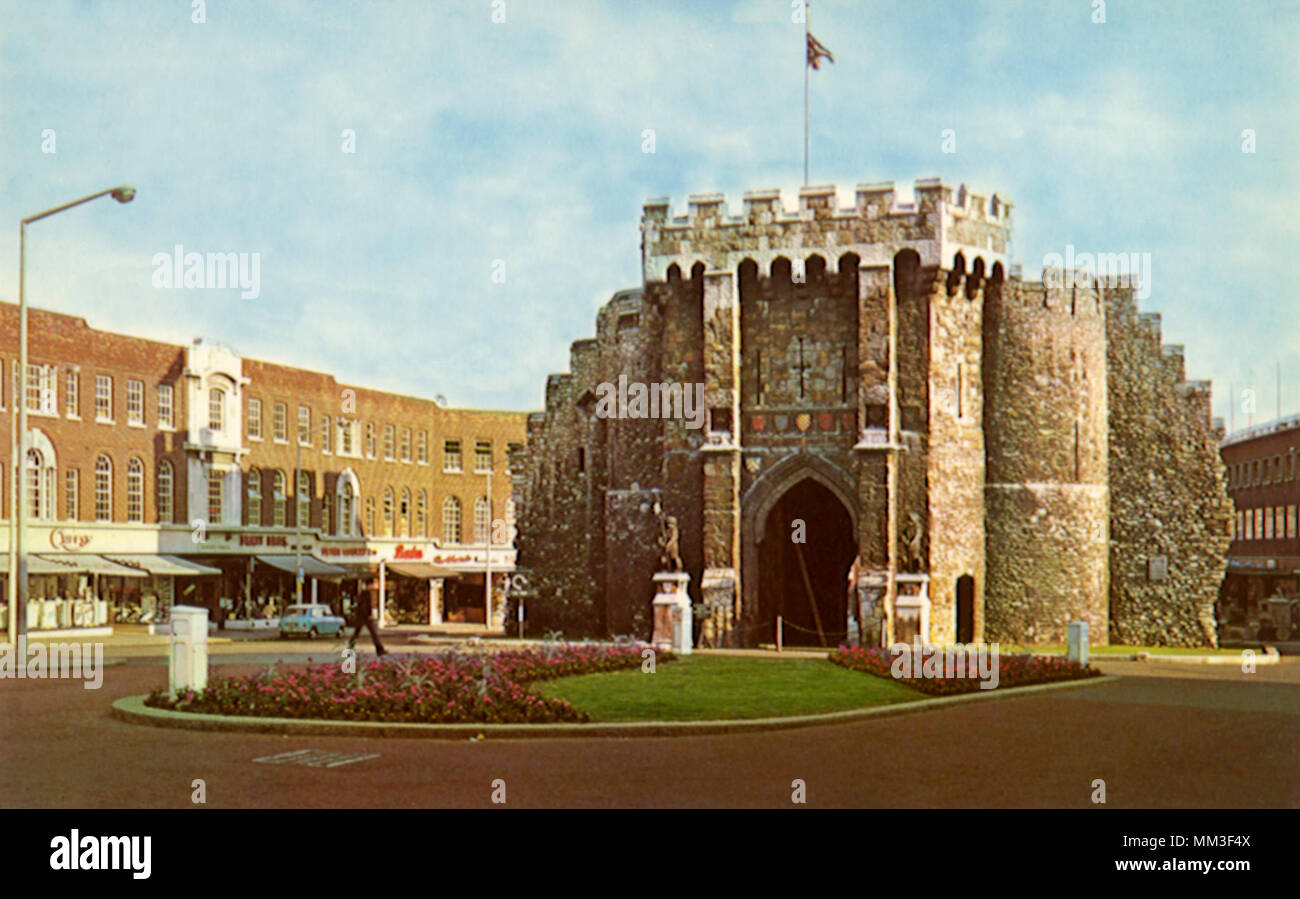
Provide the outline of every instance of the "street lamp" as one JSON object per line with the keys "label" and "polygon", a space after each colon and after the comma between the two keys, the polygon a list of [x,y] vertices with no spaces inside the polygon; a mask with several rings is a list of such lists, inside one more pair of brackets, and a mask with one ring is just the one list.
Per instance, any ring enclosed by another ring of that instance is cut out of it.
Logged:
{"label": "street lamp", "polygon": [[8,635],[10,644],[16,648],[19,635],[26,633],[27,563],[22,549],[26,515],[24,467],[26,463],[27,437],[28,322],[25,289],[25,234],[27,225],[99,198],[110,195],[118,202],[124,204],[133,201],[136,191],[133,186],[124,185],[102,191],[22,219],[20,223],[20,266],[19,275],[20,349],[18,391],[14,404],[14,421],[11,430],[11,451],[14,489],[11,494],[9,573],[8,595],[9,605]]}
{"label": "street lamp", "polygon": [[493,518],[492,481],[494,460],[490,450],[486,478],[486,495],[488,508],[485,559],[485,617],[484,628],[485,632],[491,628],[492,614],[492,532]]}

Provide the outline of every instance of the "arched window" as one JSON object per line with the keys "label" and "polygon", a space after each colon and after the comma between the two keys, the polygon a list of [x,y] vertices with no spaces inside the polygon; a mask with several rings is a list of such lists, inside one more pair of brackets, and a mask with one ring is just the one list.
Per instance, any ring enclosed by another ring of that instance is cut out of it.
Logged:
{"label": "arched window", "polygon": [[477,497],[474,504],[474,543],[487,543],[490,532],[490,505],[486,497]]}
{"label": "arched window", "polygon": [[383,500],[383,511],[385,534],[388,536],[394,536],[394,489],[390,486],[385,488]]}
{"label": "arched window", "polygon": [[273,526],[278,527],[284,527],[286,520],[287,479],[285,473],[281,470],[275,470],[273,480]]}
{"label": "arched window", "polygon": [[344,480],[340,492],[339,515],[339,533],[344,536],[351,536],[353,528],[353,504],[354,498],[352,486],[350,480]]}
{"label": "arched window", "polygon": [[507,531],[507,540],[512,544],[517,534],[517,510],[516,503],[513,497],[506,498],[504,509],[504,520]]}
{"label": "arched window", "polygon": [[412,524],[412,517],[413,511],[411,501],[411,494],[409,488],[403,488],[401,496],[401,500],[398,512],[402,531],[402,536],[409,536],[413,535]]}
{"label": "arched window", "polygon": [[106,455],[99,455],[96,460],[95,467],[95,521],[112,521],[112,462]]}
{"label": "arched window", "polygon": [[225,392],[222,388],[212,387],[209,391],[209,429],[216,431],[224,431]]}
{"label": "arched window", "polygon": [[375,534],[375,501],[373,496],[366,498],[365,505],[365,514],[366,518],[365,525],[365,529],[366,535],[371,536]]}
{"label": "arched window", "polygon": [[157,475],[156,497],[157,503],[157,518],[160,523],[171,523],[174,515],[174,474],[172,465],[170,461],[164,460],[159,463]]}
{"label": "arched window", "polygon": [[26,484],[28,508],[28,515],[33,520],[38,520],[42,518],[43,499],[42,492],[42,482],[43,456],[38,450],[29,449],[27,453]]}
{"label": "arched window", "polygon": [[127,522],[143,522],[144,495],[144,464],[138,457],[133,457],[128,461],[127,482]]}
{"label": "arched window", "polygon": [[455,496],[447,496],[444,500],[442,510],[442,543],[447,544],[459,544],[461,540],[461,504]]}
{"label": "arched window", "polygon": [[252,526],[260,526],[262,522],[262,487],[261,480],[262,476],[260,470],[256,468],[250,468],[248,472],[248,488],[247,492],[248,524]]}
{"label": "arched window", "polygon": [[427,537],[426,520],[427,522],[427,502],[425,490],[421,489],[417,494],[416,505],[416,525],[413,536],[422,538]]}
{"label": "arched window", "polygon": [[307,472],[299,471],[295,506],[298,527],[304,528],[309,527],[311,496],[311,487],[310,476]]}
{"label": "arched window", "polygon": [[332,526],[331,517],[333,509],[332,497],[331,493],[323,490],[321,500],[321,519],[320,528],[323,533],[332,533]]}

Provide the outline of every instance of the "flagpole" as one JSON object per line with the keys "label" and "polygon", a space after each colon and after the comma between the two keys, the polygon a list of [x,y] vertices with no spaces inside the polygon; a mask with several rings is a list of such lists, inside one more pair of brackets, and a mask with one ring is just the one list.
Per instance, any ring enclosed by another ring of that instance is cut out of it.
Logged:
{"label": "flagpole", "polygon": [[804,175],[803,186],[807,187],[809,183],[809,70],[808,52],[810,31],[810,24],[808,20],[810,16],[811,2],[805,2],[805,38],[803,53],[805,59],[804,98]]}

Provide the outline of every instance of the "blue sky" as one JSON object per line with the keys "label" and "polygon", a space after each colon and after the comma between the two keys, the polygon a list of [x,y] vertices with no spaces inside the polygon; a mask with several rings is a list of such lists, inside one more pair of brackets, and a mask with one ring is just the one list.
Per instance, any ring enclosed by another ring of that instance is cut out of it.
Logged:
{"label": "blue sky", "polygon": [[[32,305],[84,316],[100,328],[183,342],[202,334],[252,356],[332,372],[342,380],[484,408],[540,408],[546,374],[567,368],[569,342],[592,334],[595,311],[615,290],[638,283],[639,216],[646,197],[670,195],[679,214],[690,192],[725,191],[735,212],[743,190],[781,186],[792,205],[802,174],[802,25],[791,21],[791,0],[703,3],[504,0],[505,23],[493,23],[494,2],[207,2],[199,25],[189,2],[0,2],[0,219],[11,224],[12,244],[0,256],[0,297],[17,299],[17,220],[32,213],[124,181],[140,190],[129,207],[104,200],[34,225],[29,233],[28,288]],[[1214,379],[1216,414],[1228,417],[1228,387],[1257,389],[1257,421],[1276,415],[1275,363],[1283,365],[1283,414],[1300,411],[1300,310],[1290,254],[1299,242],[1300,2],[1110,2],[1097,25],[1092,0],[821,2],[814,4],[812,30],[837,59],[813,74],[812,183],[836,183],[846,204],[856,182],[939,176],[1015,202],[1014,258],[1035,274],[1046,252],[1151,252],[1154,288],[1143,309],[1163,312],[1165,342],[1186,344],[1188,377]],[[260,253],[261,296],[242,300],[237,289],[154,289],[152,257],[179,244],[188,251]],[[956,154],[941,152],[943,130],[957,132]],[[1242,153],[1242,130],[1255,130],[1256,153]],[[356,153],[342,153],[344,128],[356,132]],[[54,130],[56,153],[41,152],[45,130]],[[642,153],[644,130],[655,131],[655,153]],[[505,260],[505,283],[492,281],[495,259]],[[1236,426],[1247,420],[1238,394]]]}

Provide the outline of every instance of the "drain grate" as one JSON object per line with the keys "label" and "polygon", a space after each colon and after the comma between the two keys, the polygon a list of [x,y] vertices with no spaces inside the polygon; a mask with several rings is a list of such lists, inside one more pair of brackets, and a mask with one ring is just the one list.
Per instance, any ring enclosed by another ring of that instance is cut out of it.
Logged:
{"label": "drain grate", "polygon": [[257,763],[307,766],[321,768],[333,768],[380,757],[378,754],[369,754],[334,752],[312,749],[305,749],[252,759]]}

